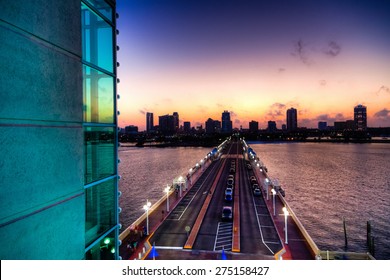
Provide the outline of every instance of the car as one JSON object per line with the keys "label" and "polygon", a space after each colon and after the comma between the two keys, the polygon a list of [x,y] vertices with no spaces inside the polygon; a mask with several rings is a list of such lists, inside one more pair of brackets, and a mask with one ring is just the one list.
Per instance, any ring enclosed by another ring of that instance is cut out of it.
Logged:
{"label": "car", "polygon": [[252,166],[249,164],[247,164],[247,169],[250,170],[252,169]]}
{"label": "car", "polygon": [[257,181],[255,177],[253,176],[250,177],[250,182],[253,184],[257,183]]}
{"label": "car", "polygon": [[252,189],[260,188],[258,187],[260,186],[256,183],[257,184],[252,184]]}
{"label": "car", "polygon": [[224,206],[222,210],[222,214],[221,216],[223,221],[231,221],[233,219],[233,215],[232,208],[231,206]]}
{"label": "car", "polygon": [[233,193],[233,189],[229,187],[228,186],[225,190],[225,195],[228,194],[232,194]]}
{"label": "car", "polygon": [[228,179],[233,179],[234,181],[234,175],[233,174],[229,174],[228,177]]}
{"label": "car", "polygon": [[262,194],[260,189],[259,188],[255,188],[253,191],[254,196],[261,196]]}
{"label": "car", "polygon": [[234,180],[230,178],[228,178],[227,183],[229,185],[233,185],[234,184]]}
{"label": "car", "polygon": [[229,173],[234,174],[235,172],[235,168],[230,168]]}
{"label": "car", "polygon": [[229,202],[233,200],[232,194],[231,193],[227,193],[226,195],[225,193],[225,201],[228,201]]}

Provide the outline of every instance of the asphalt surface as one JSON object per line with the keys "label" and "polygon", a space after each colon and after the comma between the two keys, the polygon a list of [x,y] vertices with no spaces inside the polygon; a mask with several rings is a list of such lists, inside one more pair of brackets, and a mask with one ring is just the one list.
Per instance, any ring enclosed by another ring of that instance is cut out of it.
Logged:
{"label": "asphalt surface", "polygon": [[240,242],[241,248],[240,253],[268,255],[272,255],[282,248],[277,233],[262,197],[254,197],[249,179],[253,172],[247,169],[245,161],[241,155],[242,147],[239,142],[234,142],[226,148],[226,154],[217,161],[213,162],[210,166],[201,176],[181,201],[154,233],[149,242],[159,248],[182,249],[188,237],[187,229],[192,229],[198,214],[220,168],[225,167],[218,182],[210,204],[203,221],[192,250],[197,251],[231,251],[232,246],[233,221],[223,221],[221,216],[223,206],[239,207],[234,205],[234,201],[225,201],[225,192],[229,173],[233,160],[240,174],[239,182],[235,182],[233,191],[237,191],[236,187],[240,188],[239,206],[240,210]]}

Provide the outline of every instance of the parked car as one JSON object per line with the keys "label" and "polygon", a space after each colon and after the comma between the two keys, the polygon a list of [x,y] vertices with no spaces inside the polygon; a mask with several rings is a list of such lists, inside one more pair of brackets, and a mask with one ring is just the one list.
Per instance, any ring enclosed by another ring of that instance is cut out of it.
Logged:
{"label": "parked car", "polygon": [[257,188],[261,189],[260,188],[259,186],[256,182],[255,184],[252,184],[252,188],[253,190]]}
{"label": "parked car", "polygon": [[222,210],[222,220],[225,221],[230,221],[234,218],[233,217],[232,207],[228,206],[224,206]]}
{"label": "parked car", "polygon": [[232,194],[233,193],[233,189],[229,187],[228,186],[225,190],[225,195],[228,194]]}
{"label": "parked car", "polygon": [[227,183],[229,185],[234,185],[234,179],[230,178],[228,178]]}

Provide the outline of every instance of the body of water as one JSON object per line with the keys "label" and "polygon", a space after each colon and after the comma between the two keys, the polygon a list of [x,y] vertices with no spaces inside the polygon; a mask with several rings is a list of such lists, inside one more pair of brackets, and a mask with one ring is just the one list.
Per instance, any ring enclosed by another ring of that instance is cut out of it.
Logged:
{"label": "body of water", "polygon": [[[346,221],[348,240],[348,251],[366,252],[366,222],[371,220],[372,228],[372,234],[375,238],[376,258],[381,259],[390,259],[390,144],[346,144],[324,143],[292,143],[270,144],[248,143],[268,168],[268,173],[271,178],[277,178],[285,190],[287,201],[321,250],[344,250],[343,217]],[[121,148],[119,154],[121,161],[119,172],[122,176],[120,183],[120,190],[124,193],[120,199],[120,204],[123,210],[120,217],[124,229],[128,226],[143,213],[142,207],[148,198],[154,204],[163,194],[163,189],[167,183],[171,183],[174,178],[185,173],[211,150],[207,148]]]}

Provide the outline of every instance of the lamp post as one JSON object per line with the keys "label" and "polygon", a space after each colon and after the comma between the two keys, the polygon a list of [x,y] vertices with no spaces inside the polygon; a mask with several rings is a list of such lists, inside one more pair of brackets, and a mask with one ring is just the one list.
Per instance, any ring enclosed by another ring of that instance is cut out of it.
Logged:
{"label": "lamp post", "polygon": [[149,210],[151,206],[151,202],[149,202],[148,199],[146,205],[143,206],[143,208],[146,212],[146,224],[147,222],[146,229],[146,234],[148,237],[149,233],[149,222],[148,218]]}
{"label": "lamp post", "polygon": [[288,209],[287,211],[286,207],[283,207],[283,210],[285,218],[285,244],[288,244],[288,238],[287,223],[287,218],[289,214]]}
{"label": "lamp post", "polygon": [[168,184],[167,183],[167,187],[163,190],[166,192],[167,196],[167,214],[169,211],[169,194],[170,188]]}
{"label": "lamp post", "polygon": [[189,175],[190,185],[192,185],[192,173],[193,169],[191,167],[189,170]]}
{"label": "lamp post", "polygon": [[204,169],[204,160],[202,159],[201,158],[200,162],[202,173]]}
{"label": "lamp post", "polygon": [[273,215],[275,216],[276,215],[275,202],[275,196],[276,192],[274,188],[272,188],[271,193],[272,191],[273,199]]}

